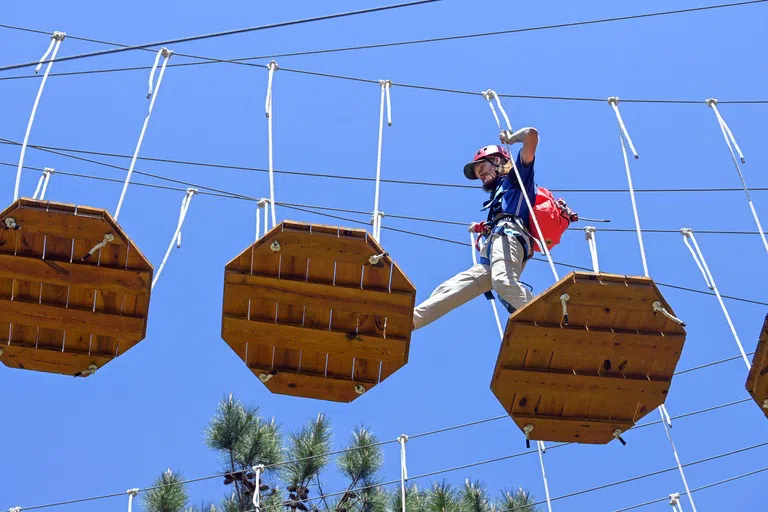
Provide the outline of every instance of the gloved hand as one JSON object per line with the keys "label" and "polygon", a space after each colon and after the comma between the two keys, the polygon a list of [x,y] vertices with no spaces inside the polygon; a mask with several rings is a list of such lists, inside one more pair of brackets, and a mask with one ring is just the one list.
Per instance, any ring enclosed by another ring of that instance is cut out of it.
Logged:
{"label": "gloved hand", "polygon": [[478,222],[472,222],[468,228],[469,233],[470,232],[478,233],[482,233],[485,231],[486,227],[484,220],[483,222],[476,223]]}

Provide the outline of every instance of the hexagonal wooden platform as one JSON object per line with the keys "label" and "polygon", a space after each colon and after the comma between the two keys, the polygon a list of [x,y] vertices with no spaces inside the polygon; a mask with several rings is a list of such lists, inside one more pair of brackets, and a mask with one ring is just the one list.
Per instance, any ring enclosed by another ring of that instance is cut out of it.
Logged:
{"label": "hexagonal wooden platform", "polygon": [[[570,274],[522,308],[510,316],[490,388],[521,430],[531,424],[530,440],[603,444],[613,441],[615,430],[627,431],[641,418],[665,402],[675,368],[683,347],[686,333],[681,325],[653,311],[653,303],[658,300],[670,313],[674,314],[650,278],[574,272]],[[561,296],[566,293],[571,297],[567,300],[568,326],[564,325]]]}
{"label": "hexagonal wooden platform", "polygon": [[[86,377],[92,364],[99,368],[129,349],[145,337],[153,268],[150,263],[105,210],[39,200],[19,199],[0,214],[0,358],[7,367]],[[115,239],[83,260],[89,251],[105,238],[110,233]]]}
{"label": "hexagonal wooden platform", "polygon": [[277,226],[229,263],[225,270],[222,338],[273,393],[340,402],[351,402],[407,363],[415,298],[415,288],[393,261],[386,255],[373,266],[368,258],[383,254],[382,248],[363,230],[285,221]]}
{"label": "hexagonal wooden platform", "polygon": [[768,419],[768,315],[766,315],[759,338],[753,359],[751,368],[745,386],[747,390],[766,416]]}

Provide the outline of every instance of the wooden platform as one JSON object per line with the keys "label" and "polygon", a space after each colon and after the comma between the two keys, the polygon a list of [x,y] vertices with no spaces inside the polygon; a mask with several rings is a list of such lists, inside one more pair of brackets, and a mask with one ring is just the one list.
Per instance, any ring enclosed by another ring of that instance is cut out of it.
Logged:
{"label": "wooden platform", "polygon": [[[92,364],[99,368],[129,349],[145,337],[153,268],[150,263],[105,210],[39,200],[19,199],[0,214],[0,358],[7,367],[86,377]],[[112,234],[113,241],[83,260],[89,251],[104,239],[105,234]]]}
{"label": "wooden platform", "polygon": [[[531,302],[510,316],[492,380],[491,390],[522,431],[528,425],[534,426],[528,437],[532,440],[602,444],[613,441],[616,428],[625,432],[641,418],[665,402],[674,372],[682,350],[686,333],[682,326],[653,311],[653,302],[658,301],[673,315],[673,310],[664,300],[653,281],[647,278],[605,274],[571,273]],[[561,297],[565,292],[571,297],[567,300],[568,326],[564,325]]]}
{"label": "wooden platform", "polygon": [[752,362],[752,366],[745,385],[747,390],[766,416],[768,419],[768,315],[766,315]]}
{"label": "wooden platform", "polygon": [[383,249],[363,230],[284,221],[230,262],[225,269],[222,338],[273,393],[349,403],[407,363],[416,289],[388,255],[373,266],[368,258],[384,253]]}

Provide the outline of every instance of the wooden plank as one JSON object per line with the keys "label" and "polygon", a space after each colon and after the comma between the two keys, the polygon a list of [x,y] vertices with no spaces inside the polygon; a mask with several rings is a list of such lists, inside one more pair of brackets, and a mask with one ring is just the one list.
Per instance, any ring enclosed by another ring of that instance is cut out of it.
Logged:
{"label": "wooden plank", "polygon": [[72,375],[87,369],[92,364],[96,364],[99,369],[112,360],[114,356],[110,354],[87,353],[57,350],[17,345],[2,346],[3,352],[0,356],[0,362],[11,368],[23,369],[68,375]]}
{"label": "wooden plank", "polygon": [[375,254],[373,250],[362,238],[340,237],[336,234],[327,233],[313,227],[312,232],[301,230],[285,230],[267,238],[262,243],[268,247],[275,239],[280,245],[279,254],[284,257],[294,257],[304,259],[322,260],[332,262],[336,261],[361,265],[368,264],[369,257]]}
{"label": "wooden plank", "polygon": [[[148,294],[151,281],[149,271],[135,270],[121,270],[84,264],[69,263],[69,257],[65,261],[58,257],[49,258],[53,249],[52,241],[46,243],[46,259],[24,256],[14,256],[7,254],[0,254],[0,278],[27,278],[32,281],[40,281],[54,285],[67,286],[76,286],[122,292],[127,291],[139,294]],[[71,253],[71,240],[69,240],[70,249],[67,254]]]}
{"label": "wooden plank", "polygon": [[47,234],[62,238],[89,240],[102,240],[105,234],[110,233],[114,235],[114,240],[109,244],[120,245],[126,245],[126,240],[123,239],[123,234],[115,231],[111,225],[103,219],[87,215],[76,215],[33,208],[23,208],[13,212],[10,216],[14,218],[20,227],[22,232],[39,235]]}
{"label": "wooden plank", "polygon": [[[355,387],[358,383],[369,390],[375,383],[355,382],[345,379],[334,378],[329,376],[315,375],[286,371],[277,369],[273,376],[264,384],[273,393],[305,398],[348,403],[361,396],[355,391]],[[254,367],[250,368],[256,376],[270,373],[270,370],[261,369]]]}
{"label": "wooden plank", "polygon": [[655,357],[679,358],[686,336],[676,334],[664,335],[652,332],[639,334],[635,331],[614,332],[606,329],[587,329],[577,326],[562,327],[558,325],[535,324],[524,322],[515,322],[516,328],[512,342],[516,348],[536,349],[553,351],[558,350],[608,358],[651,358]]}
{"label": "wooden plank", "polygon": [[[307,258],[288,257],[280,255],[280,262],[280,281],[287,280],[298,283],[306,280]],[[278,325],[300,326],[303,322],[305,305],[293,303],[289,301],[279,300],[274,297],[277,301],[277,321]],[[301,351],[290,349],[274,344],[274,367],[299,371],[301,364]],[[259,296],[265,296],[259,292]]]}
{"label": "wooden plank", "polygon": [[[45,236],[21,230],[19,233],[19,242],[17,250],[17,254],[25,256],[36,257],[41,257],[44,252],[44,248]],[[25,279],[24,276],[18,276],[14,282],[14,300],[18,300],[37,303],[40,299],[42,284],[39,280],[33,280]],[[37,343],[39,326],[35,323],[28,324],[19,322],[13,322],[12,336],[12,340],[33,343]],[[61,347],[61,339],[57,344]]]}
{"label": "wooden plank", "polygon": [[635,400],[640,401],[646,401],[651,397],[656,397],[662,400],[669,388],[671,382],[654,380],[618,378],[611,376],[578,375],[567,372],[539,371],[523,369],[500,368],[499,385],[528,391],[533,393],[548,394],[560,394],[578,396],[588,393],[595,394],[599,393],[614,396],[623,401]]}
{"label": "wooden plank", "polygon": [[16,324],[36,326],[53,329],[60,329],[82,331],[107,336],[122,337],[133,340],[138,340],[142,334],[145,319],[133,317],[79,310],[25,302],[0,299],[0,318],[4,321]]}
{"label": "wooden plank", "polygon": [[574,442],[588,444],[606,444],[614,440],[613,433],[617,428],[625,432],[634,426],[633,422],[611,420],[553,417],[519,414],[512,417],[521,430],[529,424],[534,427],[530,435],[530,440],[556,442]]}
{"label": "wooden plank", "polygon": [[[49,267],[46,263],[49,259],[70,262],[72,255],[72,240],[45,235],[45,260],[31,258],[19,256],[10,259],[10,267],[25,275],[30,275],[27,271],[30,263],[39,270],[46,270],[39,267],[42,266],[54,271],[54,267]],[[46,279],[41,275],[36,275],[42,282],[40,301],[43,304],[63,307],[67,306],[69,287],[58,283],[51,283],[52,279]],[[69,348],[64,329],[57,329],[38,328],[38,346],[61,347]],[[7,258],[0,258],[1,262]],[[0,263],[4,268],[8,267]]]}
{"label": "wooden plank", "polygon": [[[93,352],[117,354],[117,340],[109,338],[100,338],[93,334],[89,328],[82,331],[74,331],[66,332],[66,344],[74,350],[83,349]],[[70,287],[68,299],[69,308],[87,311],[92,310],[96,301],[98,293],[95,288]],[[74,240],[71,260],[81,262],[78,264],[97,267],[98,261],[98,253],[95,259],[90,258],[83,262],[82,258],[101,240]]]}
{"label": "wooden plank", "polygon": [[[359,320],[359,312],[376,313],[376,311],[361,311],[360,307],[351,308],[343,304],[339,309],[332,304],[328,304],[332,309],[331,328],[345,332],[358,332]],[[367,293],[360,289],[363,265],[359,265],[341,262],[335,262],[335,288],[347,287],[357,293]],[[329,353],[327,361],[327,375],[344,379],[355,379],[355,359],[351,356]],[[344,232],[340,228],[339,233]]]}
{"label": "wooden plank", "polygon": [[[15,230],[0,229],[0,254],[7,255],[13,255],[16,250],[19,232]],[[14,289],[14,280],[0,278],[0,299],[5,299],[9,300],[12,298]],[[11,327],[10,322],[0,321],[0,341],[6,342],[11,340]]]}
{"label": "wooden plank", "polygon": [[338,354],[393,362],[402,361],[403,355],[404,339],[386,339],[372,336],[360,335],[353,338],[346,333],[313,328],[246,320],[231,316],[224,315],[223,331],[229,343],[243,343],[249,340],[256,342],[260,339],[267,339],[278,348]]}
{"label": "wooden plank", "polygon": [[[337,268],[337,279],[336,286],[332,286],[289,279],[279,279],[263,276],[242,274],[231,270],[226,272],[226,282],[232,293],[247,298],[257,298],[295,306],[311,306],[374,315],[398,316],[405,319],[412,315],[412,299],[410,294],[379,292],[352,286],[355,281],[340,283],[338,277],[338,267],[351,264],[338,263]],[[358,284],[360,280],[359,274],[355,279]]]}
{"label": "wooden plank", "polygon": [[[308,259],[307,280],[316,283],[332,286],[334,281],[335,261],[310,257]],[[326,368],[326,363],[329,351],[324,349],[319,351],[301,350],[301,367],[302,371],[325,376]],[[304,326],[328,331],[331,319],[331,310],[327,308],[322,308],[307,306],[304,312]],[[336,231],[326,228],[313,226],[313,233],[324,233],[336,236]]]}
{"label": "wooden plank", "polygon": [[768,315],[766,315],[761,331],[752,361],[752,365],[745,384],[746,389],[762,411],[768,418]]}

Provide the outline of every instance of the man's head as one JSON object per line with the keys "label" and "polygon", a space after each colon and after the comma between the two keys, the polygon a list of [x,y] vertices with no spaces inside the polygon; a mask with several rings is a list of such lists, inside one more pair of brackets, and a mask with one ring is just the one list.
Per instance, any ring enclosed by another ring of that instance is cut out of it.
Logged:
{"label": "man's head", "polygon": [[500,176],[504,175],[508,172],[510,156],[507,150],[501,146],[493,145],[489,145],[478,150],[475,154],[472,162],[468,163],[464,166],[464,173],[465,177],[472,180],[477,179],[481,180],[483,184],[483,190],[488,191],[494,190]]}

